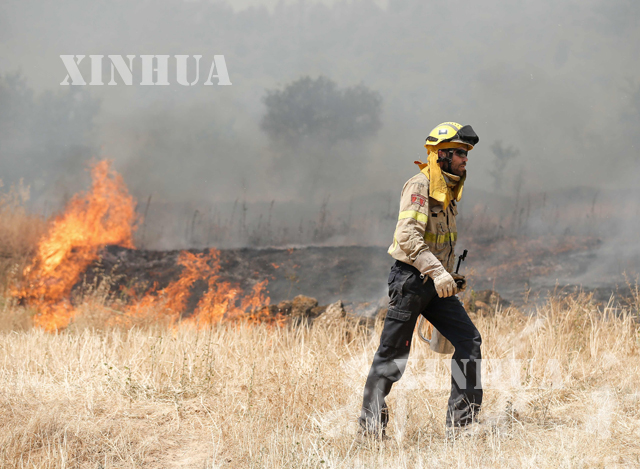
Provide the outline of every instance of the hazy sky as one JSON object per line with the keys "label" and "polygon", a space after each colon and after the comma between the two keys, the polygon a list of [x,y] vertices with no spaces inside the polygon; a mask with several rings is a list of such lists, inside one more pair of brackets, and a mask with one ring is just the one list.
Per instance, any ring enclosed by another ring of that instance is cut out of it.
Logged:
{"label": "hazy sky", "polygon": [[[500,192],[508,195],[516,190],[536,192],[588,186],[611,190],[635,186],[639,172],[636,151],[640,118],[639,39],[640,3],[625,0],[473,2],[460,0],[437,2],[420,0],[295,2],[237,0],[232,3],[166,0],[125,2],[65,0],[57,2],[4,0],[0,8],[0,75],[20,71],[38,104],[48,91],[56,96],[69,90],[59,85],[66,74],[60,54],[133,54],[169,54],[203,55],[202,68],[209,68],[214,54],[224,54],[233,86],[204,86],[182,87],[171,77],[171,86],[84,86],[80,94],[99,103],[99,109],[81,134],[72,132],[79,124],[53,112],[36,125],[32,123],[42,104],[20,118],[29,123],[29,132],[4,128],[10,143],[0,147],[0,173],[15,178],[24,173],[36,188],[78,184],[83,159],[101,155],[113,158],[135,194],[142,198],[151,193],[167,200],[233,200],[244,193],[248,200],[298,201],[309,195],[308,180],[318,181],[311,198],[316,204],[329,194],[336,201],[375,192],[396,192],[415,170],[412,161],[424,156],[423,142],[430,129],[442,121],[453,120],[474,125],[481,142],[469,157],[469,188],[497,191],[491,172],[497,159],[489,148],[497,141],[518,150],[520,155],[505,166]],[[383,96],[382,130],[365,142],[334,147],[330,159],[311,153],[291,162],[287,172],[277,171],[279,155],[260,128],[266,90],[284,86],[305,75],[329,77],[341,87],[363,84]],[[22,169],[22,153],[31,155],[31,169]],[[89,76],[88,56],[80,69]],[[6,109],[5,122],[18,122]],[[40,138],[37,152],[29,146]],[[58,156],[46,156],[54,146]],[[78,138],[73,152],[69,141]]]}
{"label": "hazy sky", "polygon": [[[272,11],[280,4],[289,5],[298,3],[298,0],[235,0],[230,3],[234,10],[238,11],[252,7],[257,7],[264,6],[268,8]],[[326,5],[333,5],[341,2],[345,0],[319,0],[313,3],[320,3]],[[373,3],[383,8],[389,4],[388,0],[372,0]],[[197,4],[200,0],[189,0]],[[306,2],[311,3],[313,2]]]}

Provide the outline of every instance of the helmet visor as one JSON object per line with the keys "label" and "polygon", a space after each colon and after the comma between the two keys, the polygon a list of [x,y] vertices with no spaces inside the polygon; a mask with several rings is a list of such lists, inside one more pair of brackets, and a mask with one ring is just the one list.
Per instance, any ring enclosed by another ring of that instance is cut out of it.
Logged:
{"label": "helmet visor", "polygon": [[466,125],[461,127],[456,134],[451,140],[458,140],[469,145],[474,146],[479,142],[479,138],[475,132],[470,125]]}

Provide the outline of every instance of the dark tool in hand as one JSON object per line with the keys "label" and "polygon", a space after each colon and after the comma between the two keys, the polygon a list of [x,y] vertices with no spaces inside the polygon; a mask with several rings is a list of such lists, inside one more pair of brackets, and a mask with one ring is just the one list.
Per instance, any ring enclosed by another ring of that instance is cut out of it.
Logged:
{"label": "dark tool in hand", "polygon": [[[418,334],[421,340],[430,344],[430,348],[438,353],[445,354],[449,354],[454,352],[454,349],[450,342],[443,336],[429,323],[429,327],[431,331],[430,338],[427,338],[422,331],[422,326],[425,321],[425,316],[420,315],[417,326]],[[464,276],[458,273],[461,263],[466,258],[468,251],[465,249],[459,259],[455,272],[451,274],[456,283],[458,290],[462,291],[466,286],[466,281]]]}
{"label": "dark tool in hand", "polygon": [[466,248],[463,252],[463,254],[459,256],[459,258],[455,272],[453,276],[456,282],[458,289],[463,289],[466,283],[465,277],[459,274],[459,270],[462,260],[463,262],[466,258],[468,251]]}
{"label": "dark tool in hand", "polygon": [[463,252],[463,254],[459,256],[458,264],[457,265],[455,272],[457,274],[459,273],[459,269],[462,261],[464,261],[466,258],[468,251],[466,248]]}

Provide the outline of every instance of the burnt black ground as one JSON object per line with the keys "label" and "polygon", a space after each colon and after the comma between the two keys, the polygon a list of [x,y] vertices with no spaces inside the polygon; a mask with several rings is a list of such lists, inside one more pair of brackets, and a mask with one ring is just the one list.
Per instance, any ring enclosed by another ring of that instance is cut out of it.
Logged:
{"label": "burnt black ground", "polygon": [[[293,248],[233,249],[220,250],[220,280],[236,284],[246,292],[258,282],[268,279],[267,288],[272,304],[301,295],[315,297],[322,306],[340,300],[347,302],[383,302],[387,294],[387,278],[393,260],[383,247],[348,246],[340,247],[308,247]],[[482,275],[490,266],[491,260],[471,253],[461,268],[461,273],[470,272],[470,288],[477,290],[495,290],[504,298],[515,304],[540,303],[551,292],[566,294],[581,288],[593,292],[597,300],[606,303],[613,292],[618,297],[629,295],[629,288],[625,285],[575,285],[570,281],[563,281],[588,268],[594,251],[581,249],[534,259],[526,265],[512,266],[512,271],[500,270],[498,279]],[[111,245],[103,250],[100,260],[92,265],[86,273],[85,282],[90,283],[106,275],[111,279],[113,292],[119,294],[126,288],[135,290],[140,296],[156,283],[159,290],[179,277],[182,268],[177,262],[180,251],[164,251],[132,250]],[[202,280],[194,284],[188,310],[192,309],[206,289],[206,282]],[[545,275],[535,275],[540,264],[545,268]],[[189,250],[193,253],[202,253],[208,250]]]}
{"label": "burnt black ground", "polygon": [[[278,249],[273,248],[257,249],[244,248],[240,249],[220,250],[220,280],[237,284],[247,292],[258,282],[267,279],[269,294],[272,304],[301,294],[317,298],[320,304],[328,304],[340,300],[347,302],[376,301],[385,296],[388,272],[393,261],[384,249],[376,247],[306,247],[302,248]],[[177,263],[180,251],[154,251],[132,250],[109,245],[103,252],[100,260],[87,270],[86,283],[92,283],[97,276],[108,275],[113,281],[112,291],[117,291],[124,287],[134,287],[139,294],[147,291],[155,281],[160,289],[178,277],[182,268]],[[203,283],[194,286],[194,295],[198,296],[207,287]],[[203,250],[189,250],[194,254]]]}

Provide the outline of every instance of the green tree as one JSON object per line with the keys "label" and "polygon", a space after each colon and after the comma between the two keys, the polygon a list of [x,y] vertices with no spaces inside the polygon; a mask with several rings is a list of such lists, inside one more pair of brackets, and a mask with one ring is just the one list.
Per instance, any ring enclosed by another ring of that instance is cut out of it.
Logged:
{"label": "green tree", "polygon": [[335,82],[323,76],[313,79],[307,76],[299,79],[279,89],[267,90],[264,102],[267,111],[261,122],[261,128],[269,137],[273,154],[270,160],[269,173],[280,183],[283,190],[294,191],[308,201],[318,201],[320,197],[326,197],[334,191],[347,187],[368,159],[369,144],[381,126],[381,113],[382,97],[362,84],[356,86],[340,89]]}
{"label": "green tree", "polygon": [[342,140],[357,141],[377,133],[381,126],[380,118],[382,99],[378,93],[361,84],[349,88],[339,89],[336,83],[323,76],[313,79],[307,76],[290,83],[282,89],[268,90],[264,99],[267,111],[261,122],[261,127],[273,142],[295,146],[305,139],[310,138],[326,144],[332,145]]}

